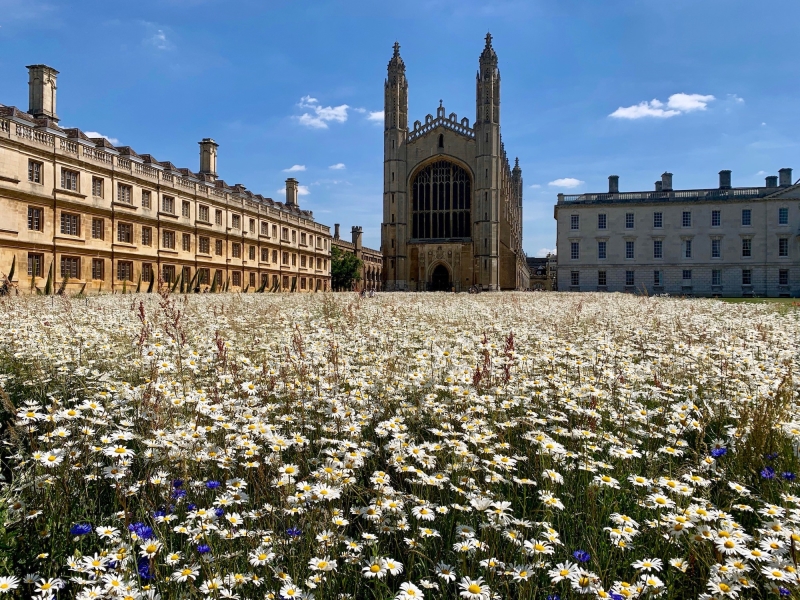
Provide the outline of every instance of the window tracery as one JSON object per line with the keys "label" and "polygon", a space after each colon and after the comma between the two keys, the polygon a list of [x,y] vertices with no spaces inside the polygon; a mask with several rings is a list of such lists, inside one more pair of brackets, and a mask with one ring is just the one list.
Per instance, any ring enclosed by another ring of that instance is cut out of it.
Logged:
{"label": "window tracery", "polygon": [[471,238],[471,180],[469,175],[462,167],[447,161],[438,161],[428,165],[419,171],[412,182],[412,237],[418,239]]}

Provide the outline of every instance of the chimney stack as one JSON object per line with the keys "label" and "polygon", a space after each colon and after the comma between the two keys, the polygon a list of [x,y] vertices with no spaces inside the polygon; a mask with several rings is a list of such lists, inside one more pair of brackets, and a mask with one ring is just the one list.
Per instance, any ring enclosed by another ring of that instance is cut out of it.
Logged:
{"label": "chimney stack", "polygon": [[217,151],[218,145],[212,138],[205,138],[198,142],[200,149],[200,168],[199,173],[210,176],[215,180],[217,176]]}
{"label": "chimney stack", "polygon": [[615,194],[619,193],[619,175],[610,175],[608,178],[609,182],[609,186],[608,191],[609,194]]}
{"label": "chimney stack", "polygon": [[29,71],[29,106],[28,113],[37,118],[47,117],[57,122],[59,119],[56,114],[56,82],[59,72],[52,68],[42,64],[26,66]]}
{"label": "chimney stack", "polygon": [[660,192],[662,191],[662,180],[661,182],[660,180],[655,182],[655,191]]}
{"label": "chimney stack", "polygon": [[288,178],[285,183],[286,183],[286,205],[292,207],[298,207],[298,183],[296,179],[292,178]]}
{"label": "chimney stack", "polygon": [[731,189],[731,170],[723,170],[719,172],[719,189]]}
{"label": "chimney stack", "polygon": [[360,250],[362,247],[362,236],[363,230],[361,226],[353,226],[351,232],[352,238],[352,242],[356,250]]}
{"label": "chimney stack", "polygon": [[662,191],[672,191],[673,187],[672,186],[672,180],[673,174],[668,172],[662,173]]}
{"label": "chimney stack", "polygon": [[334,226],[334,239],[339,240],[340,238],[340,224],[336,223]]}
{"label": "chimney stack", "polygon": [[792,168],[783,168],[779,170],[779,183],[780,187],[787,187],[792,185]]}
{"label": "chimney stack", "polygon": [[771,176],[767,176],[765,179],[767,189],[768,188],[777,188],[778,186],[778,177],[773,175]]}

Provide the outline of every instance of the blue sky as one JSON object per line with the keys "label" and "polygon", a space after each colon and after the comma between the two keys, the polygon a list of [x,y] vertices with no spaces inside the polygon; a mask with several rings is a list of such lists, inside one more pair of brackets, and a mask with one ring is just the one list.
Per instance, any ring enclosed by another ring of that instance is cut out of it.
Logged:
{"label": "blue sky", "polygon": [[0,0],[0,103],[27,108],[27,64],[44,62],[59,70],[58,111],[62,125],[100,133],[142,152],[197,170],[199,139],[212,136],[220,145],[218,172],[224,180],[279,199],[285,177],[295,176],[308,192],[299,199],[324,224],[363,225],[366,244],[378,248],[382,186],[382,121],[374,119],[382,108],[385,71],[394,41],[399,40],[409,79],[410,123],[434,112],[440,98],[447,109],[474,120],[474,76],[487,29],[493,34],[502,77],[502,130],[509,157],[519,157],[524,179],[524,246],[528,255],[537,255],[556,244],[552,205],[558,192],[605,191],[609,174],[619,174],[621,191],[649,189],[664,170],[673,171],[675,188],[716,187],[718,170],[732,169],[734,186],[763,185],[764,176],[784,167],[800,168],[797,133],[800,129],[796,36],[800,5],[796,0],[489,0],[330,1],[174,0],[123,2],[31,0]]}

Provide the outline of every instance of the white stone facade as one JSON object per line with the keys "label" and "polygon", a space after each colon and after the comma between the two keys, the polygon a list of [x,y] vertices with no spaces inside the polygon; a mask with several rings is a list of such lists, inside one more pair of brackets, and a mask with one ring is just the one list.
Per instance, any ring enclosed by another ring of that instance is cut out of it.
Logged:
{"label": "white stone facade", "polygon": [[666,174],[655,192],[618,193],[613,175],[609,194],[560,195],[556,205],[558,266],[558,289],[562,291],[609,291],[680,295],[738,297],[745,296],[800,297],[800,185],[791,184],[791,169],[782,169],[780,185],[775,177],[767,177],[767,186],[756,188],[729,188],[730,172],[720,173],[722,187],[702,190],[671,190],[671,174]]}

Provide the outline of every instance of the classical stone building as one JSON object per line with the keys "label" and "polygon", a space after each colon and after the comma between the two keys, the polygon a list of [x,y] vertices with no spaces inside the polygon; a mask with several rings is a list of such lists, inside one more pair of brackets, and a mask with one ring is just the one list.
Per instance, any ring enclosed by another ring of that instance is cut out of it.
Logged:
{"label": "classical stone building", "polygon": [[66,277],[68,291],[151,289],[150,281],[172,283],[182,277],[185,285],[208,289],[216,279],[217,289],[309,291],[324,290],[330,287],[330,228],[315,222],[311,212],[298,207],[298,181],[287,179],[285,204],[253,193],[240,184],[229,185],[217,176],[218,145],[211,139],[201,140],[199,172],[194,172],[124,146],[115,146],[103,138],[90,139],[79,128],[61,128],[56,111],[56,70],[41,64],[29,66],[29,108],[26,113],[12,106],[0,106],[0,271],[7,274],[16,257],[15,283],[21,292],[43,288],[52,267],[56,290]]}
{"label": "classical stone building", "polygon": [[619,192],[619,177],[610,175],[608,193],[559,194],[554,215],[557,221],[558,289],[574,291],[622,291],[711,296],[799,296],[800,289],[800,185],[792,184],[792,169],[781,169],[778,176],[768,176],[764,187],[733,187],[729,170],[719,172],[719,187],[690,190],[673,190],[672,173],[664,173],[651,192]]}
{"label": "classical stone building", "polygon": [[362,241],[363,229],[359,226],[354,226],[351,231],[352,241],[348,242],[340,237],[340,225],[335,223],[332,245],[345,252],[352,253],[363,262],[360,273],[360,281],[355,284],[356,290],[369,290],[382,291],[382,284],[383,257],[380,251],[363,246]]}
{"label": "classical stone building", "polygon": [[455,113],[447,114],[441,101],[435,115],[427,114],[424,122],[416,121],[410,130],[408,124],[408,87],[404,63],[396,43],[385,83],[384,186],[382,235],[383,273],[386,290],[465,290],[475,285],[487,290],[524,289],[528,286],[528,272],[522,247],[522,174],[518,161],[511,170],[500,133],[500,74],[491,36],[487,34],[476,80],[476,122],[471,126],[467,117],[459,119]]}

